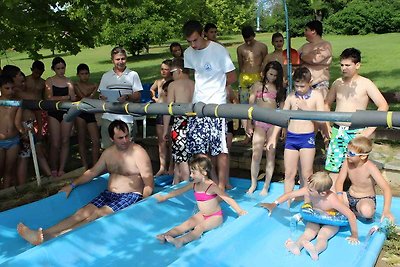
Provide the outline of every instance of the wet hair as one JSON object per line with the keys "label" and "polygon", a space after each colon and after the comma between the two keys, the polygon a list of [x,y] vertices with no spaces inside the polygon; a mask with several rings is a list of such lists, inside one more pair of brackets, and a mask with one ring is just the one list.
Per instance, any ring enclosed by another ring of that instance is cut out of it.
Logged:
{"label": "wet hair", "polygon": [[172,60],[171,67],[172,68],[177,68],[181,69],[183,73],[188,74],[190,73],[190,70],[188,68],[184,68],[184,59],[182,58],[175,58]]}
{"label": "wet hair", "polygon": [[124,121],[120,120],[113,120],[115,121],[111,122],[108,128],[108,133],[110,138],[113,139],[114,135],[115,134],[114,129],[120,130],[126,133],[130,131],[129,130],[128,126]]}
{"label": "wet hair", "polygon": [[331,191],[330,190],[333,184],[333,182],[331,178],[327,172],[324,172],[320,171],[322,172],[317,172],[311,175],[308,179],[308,187],[312,189],[317,191],[319,193]]}
{"label": "wet hair", "polygon": [[55,65],[59,64],[60,63],[64,64],[65,67],[66,65],[66,63],[64,59],[60,57],[56,57],[52,60],[51,69],[54,70]]}
{"label": "wet hair", "polygon": [[195,20],[188,20],[184,25],[182,29],[183,31],[184,37],[189,37],[194,33],[196,32],[200,34],[198,35],[201,35],[203,31],[203,27],[201,23],[199,21]]}
{"label": "wet hair", "polygon": [[217,26],[213,23],[206,23],[204,27],[204,31],[207,32],[211,29],[217,29]]}
{"label": "wet hair", "polygon": [[126,50],[122,47],[120,46],[116,46],[118,47],[114,47],[111,51],[111,57],[113,60],[114,56],[114,55],[119,54],[120,54],[120,53],[125,55],[126,58],[127,55]]}
{"label": "wet hair", "polygon": [[315,31],[319,36],[322,36],[323,32],[323,27],[321,21],[315,20],[309,22],[306,24],[306,28],[307,27],[311,30]]}
{"label": "wet hair", "polygon": [[15,78],[18,74],[19,73],[21,72],[21,69],[18,67],[14,65],[6,65],[3,67],[2,74],[8,76],[12,78]]}
{"label": "wet hair", "polygon": [[9,83],[14,84],[13,79],[12,77],[3,73],[3,74],[0,75],[0,87],[1,87],[6,84]]}
{"label": "wet hair", "polygon": [[351,148],[352,152],[364,154],[367,154],[371,152],[372,150],[372,140],[364,136],[358,136],[350,141],[348,145],[348,148]]}
{"label": "wet hair", "polygon": [[181,44],[177,42],[173,42],[171,43],[169,48],[171,53],[172,53],[173,46],[174,47],[180,47],[180,48],[183,54],[183,50]]}
{"label": "wet hair", "polygon": [[38,60],[37,60],[33,62],[31,68],[31,70],[35,69],[43,71],[45,70],[45,66],[43,62]]}
{"label": "wet hair", "polygon": [[241,31],[243,38],[248,39],[246,38],[255,37],[256,35],[252,27],[253,26],[244,26]]}
{"label": "wet hair", "polygon": [[77,74],[79,74],[79,72],[85,70],[89,72],[87,73],[90,73],[89,66],[86,64],[82,63],[78,65],[77,68]]}
{"label": "wet hair", "polygon": [[353,63],[355,63],[356,64],[361,62],[361,54],[360,50],[359,50],[355,48],[348,48],[344,50],[343,51],[340,56],[340,60],[345,59],[351,59]]}
{"label": "wet hair", "polygon": [[[268,93],[268,89],[266,86],[268,79],[267,74],[268,70],[273,69],[277,71],[277,76],[275,82],[274,80],[274,84],[276,88],[277,94],[276,101],[278,104],[284,101],[286,97],[286,91],[283,85],[283,69],[281,64],[277,61],[272,61],[265,65],[262,75],[263,73],[262,86],[262,96],[266,90]],[[263,95],[263,99],[264,101],[264,97]]]}
{"label": "wet hair", "polygon": [[301,81],[310,82],[311,80],[311,73],[307,67],[301,66],[295,70],[293,76],[293,81]]}
{"label": "wet hair", "polygon": [[205,155],[200,154],[196,154],[198,155],[193,156],[189,164],[191,171],[192,169],[194,170],[205,171],[208,178],[211,178],[212,163],[209,157]]}
{"label": "wet hair", "polygon": [[271,39],[272,41],[272,42],[276,39],[281,37],[282,38],[284,39],[284,36],[279,32],[277,32],[273,34]]}

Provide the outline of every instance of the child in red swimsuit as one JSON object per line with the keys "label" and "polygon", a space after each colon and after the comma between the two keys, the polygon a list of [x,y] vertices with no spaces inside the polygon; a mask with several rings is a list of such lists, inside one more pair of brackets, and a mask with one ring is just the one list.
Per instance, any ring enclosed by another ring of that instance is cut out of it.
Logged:
{"label": "child in red swimsuit", "polygon": [[178,248],[187,243],[199,238],[204,232],[215,228],[222,224],[223,220],[223,214],[217,196],[229,204],[236,212],[240,216],[246,214],[247,212],[241,208],[238,204],[215,184],[210,178],[212,165],[210,159],[205,156],[197,156],[190,162],[191,177],[191,181],[183,187],[168,193],[167,195],[155,195],[158,201],[162,202],[168,199],[179,195],[193,188],[195,198],[198,206],[199,212],[197,213],[181,224],[162,234],[157,235],[156,237],[162,244],[166,241],[173,244]]}

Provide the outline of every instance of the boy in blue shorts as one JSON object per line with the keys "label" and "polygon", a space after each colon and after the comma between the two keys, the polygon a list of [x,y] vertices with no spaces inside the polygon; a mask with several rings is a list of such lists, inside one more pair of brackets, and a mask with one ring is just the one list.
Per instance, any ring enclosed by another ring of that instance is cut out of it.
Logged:
{"label": "boy in blue shorts", "polygon": [[[285,171],[284,192],[286,193],[293,190],[295,183],[295,179],[298,163],[300,159],[301,171],[301,176],[300,183],[305,186],[307,180],[313,173],[313,165],[315,154],[315,130],[313,121],[295,120],[290,120],[287,130],[286,140],[284,154],[284,163]],[[287,97],[282,110],[296,110],[319,111],[324,111],[324,99],[322,93],[317,90],[312,90],[311,85],[311,72],[305,67],[300,67],[294,71],[293,78],[295,91],[290,93]],[[276,148],[276,141],[281,128],[275,125],[271,137],[267,143],[267,149]],[[323,133],[327,132],[326,127],[322,123]],[[287,204],[290,206],[290,199]],[[309,202],[306,198],[304,202]]]}

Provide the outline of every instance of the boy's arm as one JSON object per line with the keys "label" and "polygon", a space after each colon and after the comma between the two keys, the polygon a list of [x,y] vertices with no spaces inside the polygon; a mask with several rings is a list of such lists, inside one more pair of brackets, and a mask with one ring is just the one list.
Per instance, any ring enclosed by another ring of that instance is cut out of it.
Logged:
{"label": "boy's arm", "polygon": [[391,209],[392,195],[390,187],[375,164],[374,164],[370,161],[368,161],[368,168],[372,177],[383,192],[384,200],[384,205],[382,214],[381,219],[382,222],[384,218],[388,218],[392,223],[396,220],[390,210]]}
{"label": "boy's arm", "polygon": [[158,90],[157,79],[153,84],[150,89],[151,99],[156,102],[157,102],[158,98],[156,96],[156,91]]}
{"label": "boy's arm", "polygon": [[343,202],[343,186],[345,181],[347,177],[348,171],[348,164],[346,158],[343,163],[337,178],[335,184],[335,188],[336,194],[337,194],[340,201]]}
{"label": "boy's arm", "polygon": [[302,196],[306,196],[304,195],[308,194],[308,189],[307,187],[303,187],[303,188],[289,192],[286,193],[277,198],[273,203],[259,203],[259,206],[263,207],[269,210],[269,214],[270,216],[272,212],[276,207],[290,199]]}
{"label": "boy's arm", "polygon": [[226,86],[228,86],[236,82],[237,79],[235,70],[233,70],[231,71],[226,73]]}
{"label": "boy's arm", "polygon": [[351,232],[351,236],[346,238],[350,244],[357,244],[359,243],[358,236],[358,231],[356,217],[354,213],[343,203],[335,196],[337,195],[333,195],[330,199],[333,209],[337,210],[338,211],[348,218],[349,223]]}
{"label": "boy's arm", "polygon": [[[367,89],[367,93],[369,97],[376,106],[378,111],[388,111],[389,107],[387,102],[379,90],[376,86],[372,81],[368,80],[366,85]],[[365,129],[360,133],[360,134],[367,137],[371,136],[374,131],[375,131],[377,127],[369,127]]]}
{"label": "boy's arm", "polygon": [[159,202],[162,202],[174,197],[175,197],[184,193],[188,191],[193,188],[193,182],[191,182],[186,185],[178,189],[172,191],[165,195],[156,194],[155,197]]}
{"label": "boy's arm", "polygon": [[241,49],[240,45],[237,49],[237,60],[239,69],[239,73],[241,73],[243,66],[243,62],[242,55],[240,47]]}
{"label": "boy's arm", "polygon": [[14,124],[16,128],[20,134],[25,134],[26,131],[25,130],[23,126],[22,125],[22,115],[23,111],[21,107],[18,107],[15,117],[14,122]]}

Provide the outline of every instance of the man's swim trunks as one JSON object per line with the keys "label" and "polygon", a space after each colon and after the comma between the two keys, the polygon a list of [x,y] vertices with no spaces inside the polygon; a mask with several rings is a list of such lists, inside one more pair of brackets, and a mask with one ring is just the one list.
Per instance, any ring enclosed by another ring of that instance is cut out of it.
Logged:
{"label": "man's swim trunks", "polygon": [[256,73],[240,73],[239,80],[240,91],[239,95],[240,103],[243,104],[248,104],[250,93],[250,89],[252,85],[256,82],[261,80],[261,78],[260,74]]}
{"label": "man's swim trunks", "polygon": [[190,153],[193,155],[198,154],[209,154],[212,156],[216,156],[222,153],[228,153],[228,150],[226,140],[226,123],[224,118],[196,117],[190,117],[189,119],[187,141]]}
{"label": "man's swim trunks", "polygon": [[129,193],[118,193],[110,192],[110,191],[106,189],[100,195],[93,199],[90,203],[94,205],[98,208],[100,208],[104,206],[108,206],[109,207],[115,212],[116,212],[129,206],[141,200],[142,200],[143,196],[140,194],[131,192]]}
{"label": "man's swim trunks", "polygon": [[349,204],[349,208],[354,212],[358,212],[356,207],[359,201],[363,199],[370,199],[374,201],[376,208],[376,196],[368,196],[360,198],[358,198],[351,196],[349,192],[347,190],[346,195],[347,193],[347,197]]}
{"label": "man's swim trunks", "polygon": [[325,168],[328,171],[338,173],[343,163],[347,149],[348,144],[351,140],[355,138],[356,134],[363,130],[363,128],[351,128],[344,126],[340,126],[333,124],[330,142],[328,148],[326,157]]}
{"label": "man's swim trunks", "polygon": [[172,151],[172,156],[175,163],[188,162],[190,157],[190,155],[189,150],[187,145],[188,119],[186,116],[176,116],[175,115],[173,124],[171,129]]}
{"label": "man's swim trunks", "polygon": [[314,132],[310,133],[303,133],[299,134],[290,132],[288,131],[287,133],[285,145],[285,149],[294,150],[298,150],[306,148],[310,148],[311,149],[315,148],[315,134]]}

